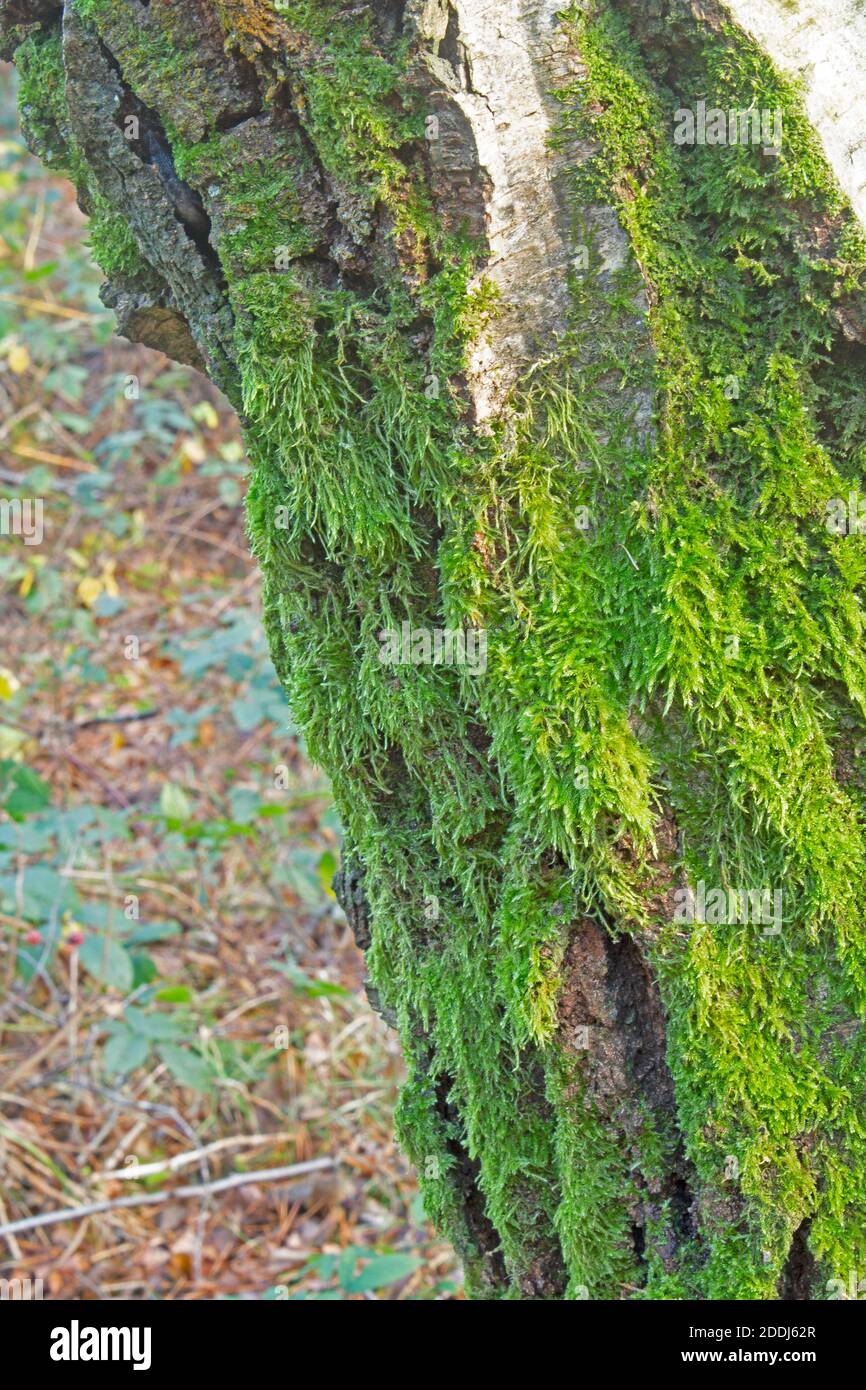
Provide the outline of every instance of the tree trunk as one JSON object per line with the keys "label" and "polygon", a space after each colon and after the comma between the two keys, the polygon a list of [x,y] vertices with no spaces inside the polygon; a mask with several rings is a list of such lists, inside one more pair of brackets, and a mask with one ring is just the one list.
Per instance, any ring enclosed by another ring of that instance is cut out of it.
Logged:
{"label": "tree trunk", "polygon": [[208,371],[241,415],[253,468],[247,507],[274,660],[311,753],[332,778],[347,838],[339,894],[368,956],[373,1000],[401,1031],[409,1069],[397,1120],[432,1216],[458,1247],[476,1297],[769,1299],[844,1296],[866,1267],[864,834],[866,683],[863,640],[866,279],[864,216],[866,17],[859,0],[497,0],[283,0],[0,0],[0,36],[19,69],[23,123],[35,150],[74,179],[121,331]]}

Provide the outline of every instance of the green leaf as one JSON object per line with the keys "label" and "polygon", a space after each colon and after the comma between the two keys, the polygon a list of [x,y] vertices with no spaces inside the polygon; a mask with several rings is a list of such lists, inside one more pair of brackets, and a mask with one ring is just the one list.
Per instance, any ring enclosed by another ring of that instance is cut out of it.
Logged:
{"label": "green leaf", "polygon": [[128,945],[140,945],[163,940],[180,935],[180,927],[175,923],[167,922],[155,922],[139,925],[126,937]]}
{"label": "green leaf", "polygon": [[128,1005],[124,1014],[125,1021],[133,1032],[151,1040],[170,1040],[183,1035],[184,1026],[182,1021],[159,1013],[148,1014],[133,1006]]}
{"label": "green leaf", "polygon": [[351,1278],[344,1286],[347,1292],[358,1293],[375,1290],[389,1285],[406,1278],[422,1263],[418,1257],[400,1253],[394,1254],[374,1255],[362,1268],[359,1273]]}
{"label": "green leaf", "polygon": [[79,959],[82,966],[99,981],[125,994],[131,990],[133,984],[134,968],[130,955],[119,942],[109,937],[97,934],[92,934],[87,936],[79,950]]}
{"label": "green leaf", "polygon": [[238,728],[247,733],[267,720],[284,727],[290,717],[284,694],[269,672],[262,680],[257,678],[244,693],[232,702],[230,708]]}
{"label": "green leaf", "polygon": [[160,811],[167,821],[188,822],[192,815],[192,808],[189,799],[182,788],[172,783],[165,783],[162,788],[160,796]]}
{"label": "green leaf", "polygon": [[133,950],[130,953],[134,968],[133,990],[149,984],[158,977],[157,967],[149,955],[145,951]]}
{"label": "green leaf", "polygon": [[327,997],[350,997],[351,991],[339,984],[323,980],[314,979],[297,966],[277,961],[269,960],[268,966],[282,973],[289,979],[296,990],[310,998]]}
{"label": "green leaf", "polygon": [[337,1275],[341,1288],[348,1288],[353,1276],[353,1272],[359,1256],[363,1251],[363,1247],[351,1246],[344,1249],[340,1254]]}
{"label": "green leaf", "polygon": [[318,865],[319,878],[328,896],[335,900],[335,895],[332,885],[334,876],[337,870],[337,861],[334,855],[330,850],[326,850],[320,857]]}
{"label": "green leaf", "polygon": [[51,864],[34,864],[26,868],[23,881],[25,916],[38,918],[54,909],[73,907],[75,903],[75,892],[70,883]]}
{"label": "green leaf", "polygon": [[37,774],[28,768],[7,761],[0,764],[0,777],[5,795],[4,808],[9,815],[16,820],[30,813],[42,810],[49,804],[51,797],[51,787]]}
{"label": "green leaf", "polygon": [[160,1044],[157,1050],[160,1057],[178,1081],[183,1085],[195,1090],[206,1091],[210,1089],[214,1076],[212,1068],[202,1057],[189,1049],[166,1042]]}
{"label": "green leaf", "polygon": [[188,987],[182,986],[168,986],[159,990],[154,996],[157,1001],[171,1003],[190,1003],[193,997],[192,991]]}
{"label": "green leaf", "polygon": [[308,1267],[314,1270],[320,1280],[329,1280],[334,1277],[337,1271],[339,1257],[335,1252],[313,1256],[308,1262]]}
{"label": "green leaf", "polygon": [[103,1057],[106,1072],[110,1075],[125,1074],[144,1064],[149,1054],[150,1044],[145,1037],[124,1029],[110,1038],[105,1047]]}
{"label": "green leaf", "polygon": [[115,596],[103,593],[93,602],[92,611],[96,617],[107,618],[114,616],[125,609],[127,605],[126,600],[119,596]]}
{"label": "green leaf", "polygon": [[288,862],[281,866],[279,877],[302,902],[313,907],[322,907],[323,882],[319,866],[320,856],[313,851],[299,848]]}

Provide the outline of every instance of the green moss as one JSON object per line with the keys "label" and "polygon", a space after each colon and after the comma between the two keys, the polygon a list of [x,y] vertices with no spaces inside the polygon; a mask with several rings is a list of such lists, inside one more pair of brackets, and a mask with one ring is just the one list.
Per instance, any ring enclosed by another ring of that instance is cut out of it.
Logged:
{"label": "green moss", "polygon": [[[809,1218],[813,1252],[837,1270],[863,1261],[860,1197],[864,1158],[860,1120],[845,1097],[860,1044],[830,1042],[839,1019],[863,1016],[864,962],[860,914],[864,869],[862,806],[837,782],[827,684],[835,678],[862,719],[862,569],[837,562],[840,548],[862,552],[862,538],[835,539],[823,525],[827,499],[840,495],[863,434],[837,440],[820,396],[851,387],[824,380],[824,356],[835,335],[831,308],[842,293],[863,292],[863,245],[790,89],[751,46],[730,31],[718,42],[686,24],[676,78],[681,92],[705,92],[710,107],[784,109],[785,144],[776,158],[743,146],[678,148],[669,137],[680,95],[653,81],[653,48],[646,59],[631,38],[625,6],[602,6],[578,39],[588,66],[593,115],[576,122],[600,142],[601,154],[576,180],[579,194],[613,196],[652,292],[651,322],[663,402],[657,446],[647,458],[627,545],[637,564],[626,586],[641,600],[644,639],[630,654],[630,682],[647,716],[663,695],[678,717],[659,717],[647,745],[669,779],[675,818],[690,834],[685,863],[693,881],[783,887],[786,919],[779,939],[741,928],[667,929],[655,952],[669,1014],[669,1049],[689,1152],[708,1191],[718,1191],[727,1159],[735,1158],[744,1205],[733,1233],[730,1210],[703,1212],[702,1235],[709,1254],[700,1280],[708,1297],[772,1297],[794,1228]],[[803,197],[812,204],[807,216],[832,232],[819,256],[800,232]],[[836,981],[832,1011],[815,1010],[814,981],[823,975]],[[736,393],[721,390],[734,377]]]}
{"label": "green moss", "polygon": [[132,8],[122,0],[74,0],[75,13],[94,27],[117,61],[125,82],[150,110],[162,113],[172,112],[174,118],[168,122],[172,139],[201,140],[212,128],[216,116],[212,110],[207,55],[193,29],[185,20],[182,7],[163,4]]}
{"label": "green moss", "polygon": [[16,49],[14,56],[18,77],[18,103],[22,126],[29,144],[48,167],[64,171],[71,170],[75,162],[66,129],[65,78],[62,55],[62,42],[59,32],[37,31]]}
{"label": "green moss", "polygon": [[[350,841],[365,862],[374,917],[373,976],[409,1040],[425,1030],[424,1077],[445,1085],[461,1146],[476,1164],[486,1212],[499,1234],[514,1292],[558,1251],[570,1297],[774,1297],[794,1228],[809,1218],[813,1252],[835,1271],[858,1261],[864,1147],[849,1089],[859,1048],[833,1039],[834,1020],[862,1012],[864,976],[857,904],[863,889],[862,811],[835,779],[829,673],[862,717],[861,636],[859,538],[832,539],[822,509],[856,469],[864,433],[827,433],[823,359],[834,336],[832,305],[862,283],[863,250],[790,91],[741,39],[706,42],[694,29],[683,83],[733,105],[784,103],[791,145],[771,164],[749,149],[677,151],[669,135],[676,96],[655,83],[621,16],[603,6],[590,26],[574,22],[590,88],[563,93],[563,136],[591,134],[601,154],[574,175],[576,240],[592,241],[579,209],[602,196],[616,203],[651,292],[650,341],[635,353],[635,272],[604,280],[597,260],[573,283],[573,325],[556,362],[517,393],[502,432],[467,449],[450,394],[431,407],[421,388],[425,371],[402,348],[409,313],[395,287],[387,310],[356,295],[313,296],[296,277],[259,277],[235,287],[246,396],[258,464],[250,499],[250,531],[265,571],[267,618],[277,662],[314,754],[332,773]],[[671,1168],[676,1138],[649,1108],[625,1131],[583,1097],[583,1062],[558,1041],[558,994],[571,922],[581,912],[642,932],[662,981],[681,1119],[699,1186],[698,1230],[671,1255],[673,1199],[647,1200]],[[785,887],[784,931],[675,927],[652,882],[652,845],[661,801],[686,833],[683,872],[715,884]],[[408,666],[393,680],[376,660],[378,631],[412,624],[483,624],[490,640],[487,677]],[[364,160],[343,129],[333,87],[317,108],[314,70],[310,122],[324,155],[382,198],[401,186],[380,146],[401,138],[396,129],[365,127],[374,153]],[[453,375],[470,310],[460,258],[427,296],[438,322],[433,352]],[[423,1175],[443,1145],[442,1116],[418,1076],[405,1097],[400,1130]],[[475,1261],[444,1162],[422,1180],[430,1207]],[[830,254],[810,251],[801,237],[804,198],[834,230]],[[657,433],[641,442],[632,417],[647,391],[658,399]],[[812,982],[822,970],[838,981],[831,1011],[814,1010]],[[640,1266],[630,1234],[636,1204],[647,1210]],[[539,1057],[545,1062],[547,1112],[533,1086]],[[272,522],[280,501],[291,521],[282,535]]]}
{"label": "green moss", "polygon": [[298,46],[300,62],[293,64],[293,76],[299,87],[298,108],[322,165],[342,191],[345,215],[353,203],[357,230],[363,234],[376,203],[385,204],[393,219],[395,236],[407,235],[420,263],[426,244],[438,234],[423,181],[409,175],[403,149],[424,137],[424,111],[405,80],[405,47],[399,43],[391,53],[380,52],[373,40],[370,13],[344,7],[338,0],[293,0],[280,12]]}
{"label": "green moss", "polygon": [[18,98],[22,124],[30,144],[48,166],[68,176],[75,184],[79,200],[90,216],[89,243],[96,261],[108,276],[129,277],[149,270],[126,219],[113,209],[98,187],[94,175],[70,129],[66,103],[66,81],[62,50],[62,36],[58,30],[41,30],[31,36],[17,48],[14,57],[19,79]]}
{"label": "green moss", "polygon": [[109,278],[117,279],[132,278],[148,268],[139,248],[138,243],[128,224],[121,215],[113,211],[104,198],[97,193],[93,197],[94,210],[91,214],[88,231],[88,243],[99,266]]}
{"label": "green moss", "polygon": [[298,135],[286,135],[277,146],[258,154],[249,148],[241,135],[231,132],[188,147],[176,142],[174,154],[178,175],[207,194],[210,187],[220,190],[212,196],[220,218],[213,230],[213,239],[228,277],[233,280],[254,272],[288,268],[290,262],[313,252],[320,229],[310,225],[310,214],[305,208],[301,188],[310,171],[310,158]]}

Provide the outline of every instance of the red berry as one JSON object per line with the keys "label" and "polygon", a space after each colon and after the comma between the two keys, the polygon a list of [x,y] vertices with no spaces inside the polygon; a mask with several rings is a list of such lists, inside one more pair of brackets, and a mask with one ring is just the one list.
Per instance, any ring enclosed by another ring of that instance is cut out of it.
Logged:
{"label": "red berry", "polygon": [[33,946],[39,946],[43,944],[40,932],[37,929],[33,928],[26,933],[25,940],[26,944]]}
{"label": "red berry", "polygon": [[85,938],[83,932],[74,929],[67,934],[66,941],[70,947],[80,947],[83,943]]}

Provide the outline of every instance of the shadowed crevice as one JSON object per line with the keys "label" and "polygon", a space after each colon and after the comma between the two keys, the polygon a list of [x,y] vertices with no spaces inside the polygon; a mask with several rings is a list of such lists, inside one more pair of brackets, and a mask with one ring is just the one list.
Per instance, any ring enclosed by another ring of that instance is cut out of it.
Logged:
{"label": "shadowed crevice", "polygon": [[806,1218],[794,1233],[788,1255],[779,1283],[779,1300],[784,1301],[810,1301],[813,1297],[813,1291],[818,1275],[818,1266],[809,1244],[811,1220]]}

